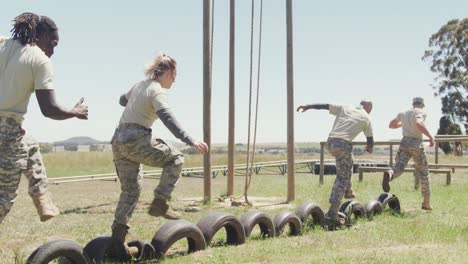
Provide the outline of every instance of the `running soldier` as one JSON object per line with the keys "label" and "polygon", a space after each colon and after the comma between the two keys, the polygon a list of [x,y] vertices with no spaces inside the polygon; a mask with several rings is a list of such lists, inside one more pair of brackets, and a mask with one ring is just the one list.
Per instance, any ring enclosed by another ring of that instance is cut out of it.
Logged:
{"label": "running soldier", "polygon": [[355,194],[352,190],[352,181],[351,183],[353,164],[353,156],[352,152],[353,148],[352,142],[359,133],[363,132],[367,138],[367,143],[366,150],[372,154],[374,144],[372,127],[369,115],[372,109],[372,102],[369,100],[362,100],[359,107],[328,104],[320,104],[302,105],[297,108],[297,112],[304,112],[310,109],[324,109],[329,110],[329,113],[336,116],[334,124],[327,141],[327,147],[329,151],[336,159],[336,171],[337,175],[334,184],[329,200],[330,204],[330,208],[327,214],[327,221],[330,229],[333,229],[335,225],[339,223],[338,214],[340,203],[343,198],[354,198]]}
{"label": "running soldier", "polygon": [[421,192],[423,196],[422,210],[432,210],[430,203],[430,181],[429,177],[428,164],[424,148],[422,134],[426,135],[428,138],[430,147],[434,146],[434,141],[432,136],[425,126],[426,115],[423,110],[425,106],[423,97],[415,97],[413,100],[413,108],[404,112],[399,113],[397,117],[392,120],[389,125],[389,128],[394,129],[402,127],[403,138],[400,142],[399,150],[396,156],[396,164],[388,171],[384,173],[382,184],[382,187],[385,192],[390,192],[390,181],[400,176],[403,172],[410,158],[413,158],[415,165],[415,169],[414,176],[420,178]]}
{"label": "running soldier", "polygon": [[46,117],[57,120],[62,120],[71,118],[88,119],[88,107],[83,104],[83,98],[71,109],[65,109],[56,102],[53,81],[52,65],[50,58],[59,42],[58,29],[53,20],[45,16],[41,16],[31,13],[23,13],[13,20],[12,38],[0,38],[0,224],[13,207],[22,173],[26,176],[29,182],[28,192],[31,197],[39,215],[41,221],[46,221],[58,215],[59,211],[52,201],[47,188],[47,178],[38,143],[31,137],[26,135],[22,125],[31,94],[35,92],[42,114]]}
{"label": "running soldier", "polygon": [[175,137],[187,144],[203,152],[209,151],[205,142],[195,140],[186,133],[177,121],[169,106],[167,91],[170,89],[176,78],[176,61],[168,55],[160,54],[145,68],[146,79],[137,83],[125,94],[120,97],[120,105],[125,107],[118,126],[111,141],[116,170],[121,183],[121,192],[112,227],[112,236],[126,245],[127,253],[131,253],[125,242],[125,238],[129,228],[128,224],[139,198],[142,187],[143,178],[141,172],[142,164],[150,166],[163,168],[159,184],[154,191],[154,198],[149,209],[148,213],[156,217],[161,216],[168,219],[179,219],[180,215],[169,206],[168,202],[175,187],[180,177],[184,161],[183,154],[173,146],[161,139],[152,137],[151,125],[159,118]]}

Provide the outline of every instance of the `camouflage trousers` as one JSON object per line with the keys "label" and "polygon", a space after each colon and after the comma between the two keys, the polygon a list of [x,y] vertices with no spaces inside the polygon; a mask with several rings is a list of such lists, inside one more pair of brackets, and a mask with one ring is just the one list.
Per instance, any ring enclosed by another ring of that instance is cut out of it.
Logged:
{"label": "camouflage trousers", "polygon": [[43,164],[42,157],[39,149],[39,145],[36,140],[29,136],[25,136],[25,133],[20,124],[13,118],[0,116],[0,207],[0,224],[11,209],[16,199],[21,176],[24,174],[27,178],[29,182],[29,187],[28,192],[31,197],[41,195],[47,192],[47,178],[45,168]]}
{"label": "camouflage trousers", "polygon": [[330,196],[329,201],[332,207],[338,207],[342,200],[344,196],[345,192],[350,192],[352,187],[352,182],[353,156],[352,151],[353,147],[351,142],[338,138],[328,138],[327,143],[327,147],[330,153],[335,157],[336,161],[336,173],[337,175]]}
{"label": "camouflage trousers", "polygon": [[144,165],[163,168],[158,186],[154,189],[154,197],[166,200],[170,199],[172,193],[180,177],[184,161],[183,153],[161,139],[152,138],[151,129],[146,128],[136,124],[120,124],[115,132],[111,142],[116,170],[121,184],[121,193],[115,214],[114,225],[117,224],[127,225],[136,206],[141,192],[143,180],[142,171],[142,164]]}
{"label": "camouflage trousers", "polygon": [[400,143],[399,149],[395,158],[396,164],[392,167],[393,175],[392,180],[398,177],[403,173],[406,166],[409,160],[413,158],[415,166],[415,170],[414,173],[415,179],[420,181],[421,191],[422,194],[430,194],[430,181],[429,177],[428,164],[422,140],[417,138],[403,137]]}

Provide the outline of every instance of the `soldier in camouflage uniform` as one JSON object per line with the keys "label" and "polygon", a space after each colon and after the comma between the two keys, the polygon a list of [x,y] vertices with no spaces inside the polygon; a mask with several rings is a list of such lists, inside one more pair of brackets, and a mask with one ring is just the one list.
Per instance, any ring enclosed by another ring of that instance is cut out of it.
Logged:
{"label": "soldier in camouflage uniform", "polygon": [[40,217],[40,221],[45,221],[59,214],[59,210],[53,203],[47,190],[47,178],[38,143],[32,137],[25,135],[22,125],[31,94],[35,93],[42,112],[46,117],[59,120],[75,117],[82,119],[87,119],[88,113],[87,106],[82,104],[83,99],[72,109],[65,109],[56,103],[52,77],[52,67],[50,58],[54,52],[54,48],[58,45],[58,28],[50,18],[30,13],[24,13],[14,19],[13,38],[0,38],[0,224],[11,209],[16,197],[21,175],[25,174],[29,182],[29,193]]}
{"label": "soldier in camouflage uniform", "polygon": [[171,208],[167,203],[176,184],[180,177],[184,161],[183,153],[160,138],[152,138],[151,126],[159,118],[175,137],[204,153],[209,149],[205,142],[193,140],[181,127],[170,109],[167,96],[167,92],[175,81],[176,75],[176,63],[174,59],[161,53],[147,66],[145,72],[148,78],[136,84],[125,94],[121,96],[120,103],[125,109],[112,139],[112,146],[116,170],[121,183],[121,192],[119,201],[116,209],[114,221],[112,225],[112,236],[126,245],[125,238],[129,228],[128,223],[138,201],[142,187],[141,164],[163,168],[158,186],[154,189],[154,197],[148,212],[151,216],[160,216],[170,219],[177,219],[181,216]]}
{"label": "soldier in camouflage uniform", "polygon": [[433,137],[426,128],[425,123],[426,115],[422,109],[424,108],[424,100],[420,97],[415,97],[413,100],[413,108],[407,111],[399,113],[397,117],[392,120],[389,125],[390,128],[395,129],[402,127],[403,138],[401,140],[399,149],[396,156],[396,164],[388,171],[384,173],[382,184],[382,187],[385,192],[390,192],[390,181],[400,176],[403,172],[410,158],[413,158],[415,166],[415,170],[414,175],[420,179],[421,191],[423,198],[422,209],[427,210],[432,210],[430,203],[430,184],[427,159],[424,149],[422,134],[426,135],[429,139],[431,148],[434,144]]}
{"label": "soldier in camouflage uniform", "polygon": [[330,208],[327,214],[327,218],[329,222],[329,228],[338,222],[338,212],[340,203],[343,197],[348,198],[356,197],[351,188],[351,181],[353,164],[352,145],[352,141],[359,133],[363,132],[367,138],[367,143],[366,150],[371,154],[373,149],[373,134],[371,122],[369,115],[372,109],[372,102],[368,100],[362,100],[359,107],[330,104],[320,104],[302,105],[298,107],[297,111],[302,112],[312,109],[324,109],[329,110],[329,113],[336,116],[332,130],[327,141],[327,147],[329,151],[336,159],[336,171],[337,175],[329,200],[330,204]]}

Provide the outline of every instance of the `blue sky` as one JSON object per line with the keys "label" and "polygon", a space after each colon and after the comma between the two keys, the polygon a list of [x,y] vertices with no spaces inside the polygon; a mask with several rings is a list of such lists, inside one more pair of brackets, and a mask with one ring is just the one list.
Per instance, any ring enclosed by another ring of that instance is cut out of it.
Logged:
{"label": "blue sky", "polygon": [[[54,121],[41,116],[34,94],[23,126],[39,141],[56,141],[75,136],[88,136],[101,140],[109,140],[123,110],[118,104],[118,97],[143,77],[143,67],[159,50],[171,55],[178,61],[178,79],[169,93],[171,105],[180,123],[197,139],[203,138],[202,107],[202,4],[202,0],[142,1],[56,1],[48,0],[36,1],[17,0],[4,2],[0,11],[0,35],[10,36],[11,20],[18,14],[28,11],[51,17],[58,25],[61,40],[53,57],[56,93],[60,103],[71,107],[82,95],[89,106],[89,120]],[[295,105],[310,103],[329,103],[358,104],[361,97],[374,100],[374,109],[371,113],[376,141],[400,138],[401,130],[388,130],[388,123],[400,111],[410,108],[412,96],[422,96],[426,99],[427,125],[432,133],[436,133],[440,116],[440,98],[434,98],[431,86],[434,74],[429,71],[429,65],[421,60],[430,36],[450,19],[467,17],[468,1],[457,0],[435,1],[431,0],[405,1],[324,1],[294,0],[293,4],[294,30],[294,73]],[[264,0],[263,35],[258,133],[258,142],[286,142],[286,41],[284,0]],[[229,1],[215,1],[212,109],[212,143],[227,142],[228,129]],[[238,0],[236,4],[236,142],[246,142],[248,109],[250,26],[250,1]],[[325,111],[311,111],[295,115],[295,140],[303,142],[325,140],[335,119]],[[158,120],[153,127],[153,135],[173,140],[170,133]],[[258,22],[254,33],[258,37]],[[256,0],[257,12],[260,1]],[[357,139],[363,140],[365,136],[361,135]]]}

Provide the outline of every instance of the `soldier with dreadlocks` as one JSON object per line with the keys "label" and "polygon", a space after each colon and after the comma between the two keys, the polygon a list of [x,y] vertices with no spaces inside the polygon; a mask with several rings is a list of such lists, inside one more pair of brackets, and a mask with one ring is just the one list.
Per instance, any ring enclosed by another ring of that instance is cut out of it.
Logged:
{"label": "soldier with dreadlocks", "polygon": [[83,104],[83,97],[72,109],[67,109],[61,106],[56,102],[53,84],[52,66],[50,59],[59,40],[58,29],[53,20],[45,16],[40,16],[33,13],[23,13],[13,20],[12,38],[0,38],[0,224],[11,209],[16,197],[21,175],[25,174],[29,182],[29,195],[31,196],[41,221],[46,221],[58,215],[59,211],[50,198],[47,188],[47,178],[38,143],[31,137],[26,135],[22,125],[31,94],[35,92],[42,114],[46,117],[57,120],[62,120],[71,118],[88,119],[88,107]]}

